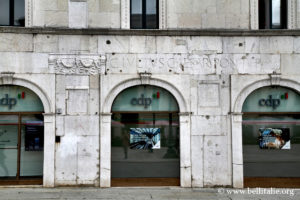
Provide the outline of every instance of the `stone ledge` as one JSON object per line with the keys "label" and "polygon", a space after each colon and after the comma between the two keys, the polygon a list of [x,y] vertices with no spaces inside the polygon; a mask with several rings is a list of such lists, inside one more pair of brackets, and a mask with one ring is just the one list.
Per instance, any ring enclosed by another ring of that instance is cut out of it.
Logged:
{"label": "stone ledge", "polygon": [[109,29],[99,29],[94,28],[82,29],[62,28],[40,27],[26,28],[28,27],[8,27],[2,26],[0,29],[0,33],[9,33],[32,34],[42,34],[65,35],[124,35],[157,36],[300,36],[300,29],[294,30],[286,30],[288,29],[280,30],[256,30],[234,29],[178,29],[156,30],[139,30]]}

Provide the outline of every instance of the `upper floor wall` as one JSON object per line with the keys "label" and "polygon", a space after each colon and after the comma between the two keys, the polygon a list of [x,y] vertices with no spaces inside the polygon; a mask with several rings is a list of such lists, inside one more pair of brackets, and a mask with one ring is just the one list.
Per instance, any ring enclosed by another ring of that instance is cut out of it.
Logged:
{"label": "upper floor wall", "polygon": [[[186,0],[182,1],[174,0],[151,0],[152,3],[156,1],[157,7],[156,13],[158,26],[156,28],[163,29],[249,29],[259,29],[259,23],[262,10],[259,1],[271,1],[269,0]],[[132,16],[131,9],[133,4],[140,1],[146,4],[146,0],[25,0],[25,27],[53,27],[76,28],[101,28],[128,29],[132,28],[130,20]],[[286,10],[283,14],[286,19],[286,28],[291,29],[295,29],[300,28],[300,0],[276,0],[286,6]],[[264,11],[267,18],[269,18],[266,13],[269,11]],[[141,15],[145,12],[141,9]]]}

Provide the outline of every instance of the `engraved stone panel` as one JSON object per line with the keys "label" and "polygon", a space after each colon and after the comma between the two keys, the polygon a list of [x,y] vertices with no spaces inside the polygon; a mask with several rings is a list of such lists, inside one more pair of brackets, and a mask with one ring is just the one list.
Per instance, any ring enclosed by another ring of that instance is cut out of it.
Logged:
{"label": "engraved stone panel", "polygon": [[105,70],[106,58],[103,54],[101,57],[100,55],[69,55],[65,54],[67,55],[50,55],[49,58],[49,62],[50,72],[58,74],[80,74],[84,75],[95,74],[103,74]]}
{"label": "engraved stone panel", "polygon": [[215,107],[219,106],[219,84],[204,84],[200,83],[198,86],[198,107]]}
{"label": "engraved stone panel", "polygon": [[68,90],[67,109],[67,114],[77,114],[81,113],[83,114],[87,114],[88,110],[88,90],[85,90],[77,89],[75,90]]}

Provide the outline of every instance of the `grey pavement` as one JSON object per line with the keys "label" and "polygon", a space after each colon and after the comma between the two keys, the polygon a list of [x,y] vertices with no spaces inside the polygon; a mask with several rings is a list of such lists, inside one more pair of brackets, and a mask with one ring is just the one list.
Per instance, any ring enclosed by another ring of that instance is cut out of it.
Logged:
{"label": "grey pavement", "polygon": [[[175,199],[190,200],[195,199],[216,200],[214,199],[227,200],[278,200],[300,199],[300,189],[276,189],[272,188],[262,189],[245,189],[241,190],[229,188],[200,188],[194,189],[188,188],[188,189],[176,187],[150,188],[109,188],[105,189],[81,187],[60,188],[24,188],[0,187],[0,200],[33,200],[37,199],[46,200],[83,200],[114,199],[119,200],[140,199],[145,200],[156,199],[160,200]],[[277,192],[283,194],[274,194]]]}

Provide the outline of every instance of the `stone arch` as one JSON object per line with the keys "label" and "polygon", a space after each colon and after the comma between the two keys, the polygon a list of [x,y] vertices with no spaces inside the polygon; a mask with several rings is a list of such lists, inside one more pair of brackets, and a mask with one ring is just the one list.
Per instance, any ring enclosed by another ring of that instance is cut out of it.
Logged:
{"label": "stone arch", "polygon": [[[134,79],[126,80],[116,85],[109,93],[104,102],[103,111],[105,113],[109,113],[111,112],[111,108],[114,101],[118,94],[119,94],[124,90],[130,87],[141,85],[144,85],[141,83],[141,79],[135,78],[137,79]],[[186,102],[183,96],[178,89],[169,83],[165,81],[158,79],[150,79],[147,85],[157,86],[162,88],[170,92],[176,100],[178,104],[179,107],[179,111],[182,113],[188,112]]]}
{"label": "stone arch", "polygon": [[238,188],[244,188],[244,182],[243,159],[243,155],[242,134],[242,109],[244,102],[249,95],[254,91],[260,88],[270,86],[279,86],[283,87],[290,88],[300,93],[300,83],[293,80],[290,80],[285,78],[281,78],[280,75],[270,75],[270,78],[265,78],[251,83],[244,87],[238,94],[236,98],[233,103],[231,118],[232,136],[232,173],[233,187]]}
{"label": "stone arch", "polygon": [[290,80],[286,79],[278,79],[280,80],[278,83],[274,84],[269,80],[271,79],[263,79],[258,81],[257,81],[248,85],[241,91],[240,92],[235,102],[234,103],[233,112],[237,113],[241,113],[244,102],[249,95],[254,91],[260,88],[270,86],[278,86],[290,88],[297,91],[299,94],[300,92],[300,83],[298,83],[295,81]]}
{"label": "stone arch", "polygon": [[2,78],[2,84],[0,84],[1,85],[11,85],[22,86],[31,90],[39,97],[43,104],[45,113],[53,113],[53,107],[52,109],[50,100],[45,91],[44,91],[36,84],[29,81],[25,79],[13,77],[10,77],[9,80]]}
{"label": "stone arch", "polygon": [[118,94],[119,94],[124,90],[130,87],[141,85],[150,85],[160,87],[170,92],[173,96],[177,102],[179,107],[180,139],[180,183],[181,187],[191,187],[191,158],[190,151],[191,153],[190,144],[191,135],[190,130],[190,115],[186,101],[180,91],[174,86],[168,82],[160,79],[156,79],[148,77],[143,77],[139,78],[129,79],[121,82],[114,87],[109,91],[108,95],[105,99],[103,105],[103,109],[101,114],[100,125],[100,158],[100,187],[111,187],[111,109],[114,101]]}
{"label": "stone arch", "polygon": [[52,105],[50,99],[44,90],[42,89],[36,84],[28,80],[21,78],[13,77],[14,73],[2,73],[0,77],[0,85],[12,85],[21,86],[29,89],[33,91],[41,100],[44,107],[44,150],[43,173],[43,187],[54,187],[55,178],[54,176],[55,172],[54,167],[55,153],[54,155],[55,149],[55,121],[54,108],[50,105]]}

